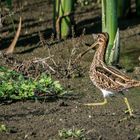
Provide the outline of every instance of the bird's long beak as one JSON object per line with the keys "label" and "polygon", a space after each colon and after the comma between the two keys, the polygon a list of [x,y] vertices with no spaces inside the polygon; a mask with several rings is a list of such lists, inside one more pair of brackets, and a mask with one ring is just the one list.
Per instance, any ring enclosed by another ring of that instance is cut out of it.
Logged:
{"label": "bird's long beak", "polygon": [[85,52],[86,53],[90,50],[94,48],[98,45],[98,42],[97,41],[91,45]]}
{"label": "bird's long beak", "polygon": [[87,50],[82,53],[81,52],[81,57],[84,55],[89,51],[94,48],[98,45],[98,44],[97,40],[95,43],[90,46]]}
{"label": "bird's long beak", "polygon": [[88,49],[78,55],[74,62],[75,62],[83,56],[89,51],[98,45],[98,44],[97,40],[95,43],[91,45]]}

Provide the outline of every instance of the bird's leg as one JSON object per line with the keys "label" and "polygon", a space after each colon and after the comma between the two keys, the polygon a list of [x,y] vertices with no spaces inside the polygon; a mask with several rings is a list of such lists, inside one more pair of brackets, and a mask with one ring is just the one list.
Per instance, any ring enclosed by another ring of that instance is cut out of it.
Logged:
{"label": "bird's leg", "polygon": [[127,106],[128,110],[125,111],[126,114],[128,111],[130,116],[128,117],[126,117],[120,120],[120,122],[126,120],[127,120],[131,117],[135,117],[135,115],[133,113],[133,109],[131,108],[127,98],[125,96],[124,99],[125,103]]}
{"label": "bird's leg", "polygon": [[125,111],[125,113],[129,112],[129,115],[132,116],[133,116],[133,109],[131,108],[127,98],[125,97],[124,96],[124,101],[127,106],[128,109],[129,110]]}
{"label": "bird's leg", "polygon": [[107,104],[107,99],[105,97],[103,102],[95,103],[87,103],[83,105],[87,106],[98,106]]}

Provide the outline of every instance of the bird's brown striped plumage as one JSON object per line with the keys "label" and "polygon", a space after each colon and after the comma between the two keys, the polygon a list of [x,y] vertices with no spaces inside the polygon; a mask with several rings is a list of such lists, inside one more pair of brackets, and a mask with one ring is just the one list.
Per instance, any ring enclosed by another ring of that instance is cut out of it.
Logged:
{"label": "bird's brown striped plumage", "polygon": [[90,67],[90,73],[89,71],[90,78],[95,85],[96,86],[100,89],[102,89],[113,92],[117,92],[122,91],[126,89],[138,86],[140,86],[140,81],[134,80],[127,76],[123,73],[114,67],[108,66],[105,62],[105,54],[108,40],[108,36],[107,33],[102,33],[98,35],[97,40],[97,44],[96,42],[97,48],[97,49],[94,56],[92,63]]}
{"label": "bird's brown striped plumage", "polygon": [[[123,73],[119,70],[114,67],[110,66],[108,66],[105,62],[105,56],[106,50],[108,43],[108,34],[106,33],[102,33],[97,35],[97,40],[88,50],[89,50],[96,46],[97,48],[91,65],[90,68],[89,74],[90,78],[94,85],[102,91],[104,97],[104,101],[99,103],[88,103],[83,105],[92,106],[99,105],[103,105],[107,103],[107,101],[106,97],[110,95],[111,94],[115,93],[115,94],[121,91],[121,92],[127,89],[134,87],[140,86],[140,81],[135,80],[129,77],[125,74]],[[133,111],[130,106],[127,98],[125,96],[124,99],[126,106],[127,104],[128,111],[131,117],[132,115],[133,117]],[[80,55],[81,56],[87,52],[87,50],[85,52]]]}

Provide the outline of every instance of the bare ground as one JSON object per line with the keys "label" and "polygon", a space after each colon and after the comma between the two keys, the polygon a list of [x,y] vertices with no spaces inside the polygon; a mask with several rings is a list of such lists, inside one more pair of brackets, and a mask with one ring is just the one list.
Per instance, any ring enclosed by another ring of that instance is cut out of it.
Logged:
{"label": "bare ground", "polygon": [[[22,101],[6,104],[1,103],[0,108],[0,124],[5,124],[9,130],[8,132],[0,132],[0,140],[21,140],[25,139],[44,140],[57,140],[61,139],[58,133],[63,129],[83,129],[83,132],[85,139],[92,140],[136,140],[140,139],[140,104],[139,106],[140,98],[140,88],[130,90],[126,95],[127,96],[136,116],[135,118],[131,118],[124,121],[119,121],[129,115],[123,112],[126,108],[122,96],[113,97],[108,99],[109,104],[99,107],[86,107],[80,104],[90,102],[97,102],[102,100],[102,95],[99,90],[94,87],[88,76],[88,71],[94,54],[93,50],[84,56],[80,63],[80,70],[75,72],[70,78],[60,74],[53,75],[53,78],[60,81],[61,83],[70,93],[62,98],[55,98],[50,100],[36,101]],[[57,64],[63,68],[62,72],[63,74],[67,65],[73,48],[77,48],[77,54],[87,48],[86,44],[92,44],[94,41],[91,33],[101,32],[101,27],[100,8],[96,5],[91,5],[83,7],[77,6],[75,16],[77,36],[60,42],[53,40],[52,29],[52,4],[47,0],[33,0],[27,1],[23,0],[22,3],[23,7],[21,12],[23,20],[21,36],[16,47],[14,55],[10,58],[11,62],[7,61],[8,59],[1,58],[0,64],[11,68],[14,66],[13,59],[19,62],[36,58],[41,58],[48,57],[48,47],[50,47],[50,53]],[[122,46],[121,51],[120,66],[126,69],[125,71],[131,76],[140,80],[140,73],[135,71],[135,68],[140,66],[139,63],[138,58],[140,54],[140,19],[133,14],[129,17],[119,21],[120,25],[121,45]],[[3,52],[9,44],[13,36],[12,28],[7,19],[2,30],[2,34],[8,31],[7,35],[2,38],[0,46]],[[40,40],[39,30],[44,37],[47,45],[43,46],[38,44]],[[18,23],[20,13],[16,12],[14,19],[15,23]],[[13,8],[17,10],[18,5]],[[71,140],[77,138],[68,138]],[[83,33],[84,27],[85,29],[84,33]]]}

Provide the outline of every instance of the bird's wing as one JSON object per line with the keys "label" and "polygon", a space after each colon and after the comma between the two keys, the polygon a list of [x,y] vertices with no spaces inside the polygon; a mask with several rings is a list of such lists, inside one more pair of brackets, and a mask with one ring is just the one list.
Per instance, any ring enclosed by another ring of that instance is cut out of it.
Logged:
{"label": "bird's wing", "polygon": [[124,79],[131,80],[131,78],[121,71],[116,68],[112,66],[108,66],[105,68],[109,69],[107,70],[112,72],[112,74],[116,74],[115,75]]}
{"label": "bird's wing", "polygon": [[133,83],[137,81],[133,80],[117,69],[113,67],[109,66],[108,66],[104,63],[103,62],[101,66],[97,66],[96,69],[96,73],[97,71],[98,75],[102,75],[99,77],[102,77],[104,80],[104,84],[101,86],[105,86],[106,89],[109,89],[111,86],[111,89],[119,91],[132,87]]}
{"label": "bird's wing", "polygon": [[102,63],[102,66],[104,70],[113,75],[117,78],[119,78],[123,80],[128,81],[133,80],[131,78],[124,73],[119,70],[116,68],[112,66],[108,66],[104,63]]}

